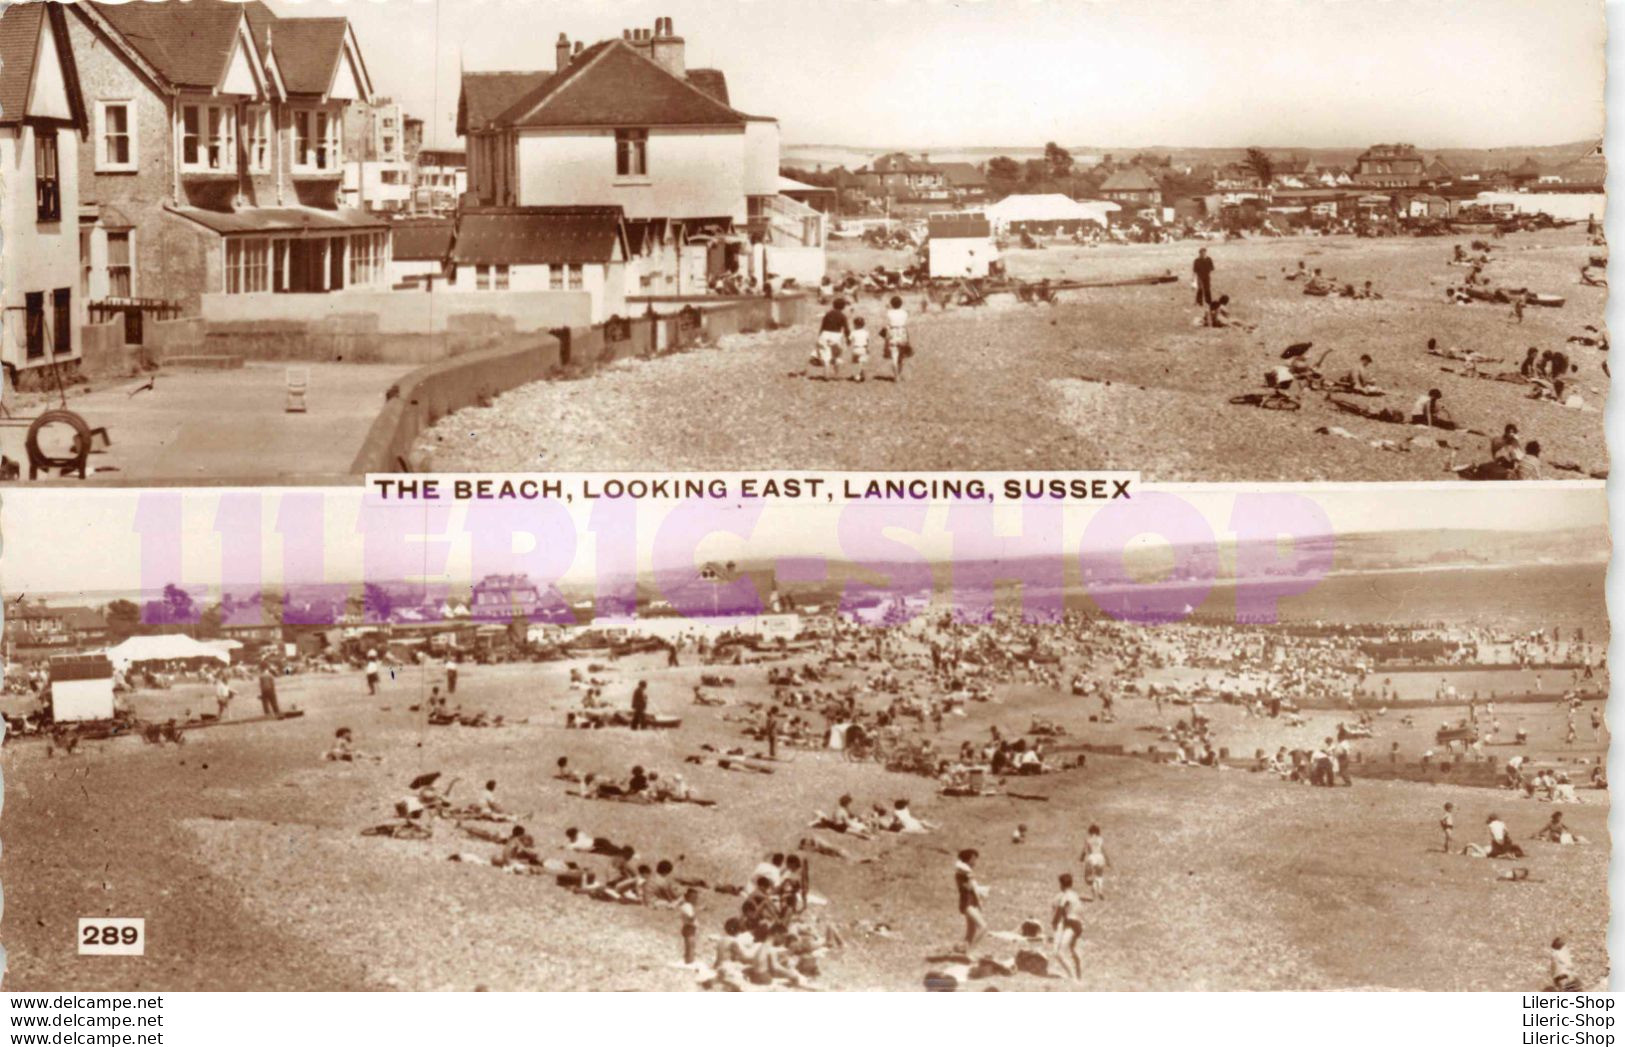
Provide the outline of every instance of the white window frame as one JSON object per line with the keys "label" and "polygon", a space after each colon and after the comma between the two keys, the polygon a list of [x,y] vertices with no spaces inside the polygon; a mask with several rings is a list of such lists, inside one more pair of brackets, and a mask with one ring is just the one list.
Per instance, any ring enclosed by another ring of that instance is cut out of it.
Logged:
{"label": "white window frame", "polygon": [[[248,172],[258,174],[270,174],[274,169],[274,127],[271,107],[267,105],[249,105],[245,110],[243,137]],[[264,154],[260,157],[255,156],[257,149]]]}
{"label": "white window frame", "polygon": [[[183,173],[234,174],[238,171],[237,150],[237,116],[235,103],[195,102],[182,102],[181,107],[181,140],[180,167]],[[187,130],[187,114],[194,109],[198,113],[196,133],[198,160],[189,163],[186,159],[186,142],[190,135]],[[218,164],[209,162],[212,150],[218,157]],[[220,115],[220,123],[216,123],[216,114]]]}
{"label": "white window frame", "polygon": [[[138,297],[138,269],[136,262],[137,233],[135,228],[104,229],[104,251],[102,268],[107,287],[105,298]],[[122,265],[115,266],[112,257],[111,247],[114,236],[123,235],[128,246],[126,262]],[[115,295],[113,291],[115,269],[128,270],[128,280],[129,286],[127,295]]]}
{"label": "white window frame", "polygon": [[[337,110],[318,107],[301,107],[292,110],[290,127],[293,149],[291,170],[297,174],[338,174],[342,168],[342,121]],[[307,118],[310,124],[306,138],[306,148],[301,148],[300,121]],[[317,130],[324,118],[326,122],[325,132],[319,136]],[[319,153],[325,147],[325,164],[318,162]]]}
{"label": "white window frame", "polygon": [[615,146],[616,160],[615,177],[619,179],[641,180],[649,178],[648,155],[648,128],[617,128],[615,132]]}
{"label": "white window frame", "polygon": [[272,292],[272,240],[263,237],[233,238],[224,239],[224,289],[226,294],[259,294]]}
{"label": "white window frame", "polygon": [[[95,155],[94,169],[96,173],[135,173],[138,169],[139,147],[136,105],[133,99],[103,99],[96,102]],[[128,161],[120,163],[109,160],[107,146],[107,112],[109,108],[123,108],[126,119],[125,137],[128,141]]]}

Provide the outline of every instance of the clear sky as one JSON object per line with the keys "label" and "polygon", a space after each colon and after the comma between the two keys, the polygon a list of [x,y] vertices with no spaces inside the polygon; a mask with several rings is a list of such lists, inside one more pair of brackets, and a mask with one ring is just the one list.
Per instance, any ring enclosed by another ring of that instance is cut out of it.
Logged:
{"label": "clear sky", "polygon": [[345,14],[353,20],[376,87],[430,122],[430,138],[452,140],[460,63],[468,69],[550,69],[558,33],[591,42],[669,15],[686,41],[690,65],[724,69],[736,107],[780,119],[784,143],[927,147],[1040,146],[1049,139],[1071,146],[1360,146],[1379,141],[1410,141],[1427,148],[1547,145],[1598,137],[1602,132],[1604,18],[1596,0],[1005,0],[524,0],[271,0],[281,14]]}
{"label": "clear sky", "polygon": [[[139,591],[174,579],[142,579],[143,544],[138,529],[142,492],[128,489],[49,491],[12,489],[0,504],[0,529],[5,539],[0,582],[9,599],[23,593]],[[1332,488],[1307,485],[1272,487],[1312,500],[1338,534],[1427,529],[1539,532],[1570,528],[1605,528],[1607,505],[1602,485],[1532,488],[1525,485],[1491,483],[1432,487],[1365,484]],[[705,525],[695,561],[780,559],[800,556],[839,561],[848,550],[838,536],[840,504],[772,503],[754,523],[725,509]],[[364,549],[361,488],[322,488],[305,494],[319,500],[323,575],[293,577],[294,583],[351,582],[363,576]],[[186,586],[215,586],[221,581],[223,556],[234,555],[239,567],[244,555],[228,553],[219,538],[223,490],[204,488],[159,493],[177,499],[186,532],[178,553]],[[388,581],[429,574],[466,586],[476,572],[462,505],[435,528],[418,527],[398,548],[411,549],[398,573],[368,572]],[[566,516],[525,516],[524,525],[552,521],[514,540],[511,552],[525,558],[541,545],[556,545],[569,562],[562,577],[577,584],[594,578],[599,550],[588,503],[577,501]],[[260,558],[263,584],[280,582],[286,549],[278,521],[289,508],[288,491],[259,491],[252,502],[264,537]],[[1195,509],[1220,544],[1233,540],[1236,498],[1251,487],[1168,488]],[[891,529],[888,535],[931,559],[946,559],[954,548],[944,506],[934,506],[920,528]],[[640,570],[649,572],[668,507],[643,502],[636,518]],[[1071,555],[1081,549],[1095,508],[1079,503],[1065,514],[1063,546]],[[452,537],[443,570],[420,571],[420,535],[431,532]],[[994,520],[1000,535],[1020,533],[1024,527],[1017,508],[1004,506]],[[542,558],[503,566],[502,570],[524,570],[536,577],[559,574],[543,565]],[[1590,557],[1596,549],[1553,548],[1553,556]],[[391,510],[416,523],[423,519],[418,507]],[[727,532],[746,529],[749,540]],[[689,566],[663,563],[663,570]],[[163,562],[162,552],[147,562]]]}

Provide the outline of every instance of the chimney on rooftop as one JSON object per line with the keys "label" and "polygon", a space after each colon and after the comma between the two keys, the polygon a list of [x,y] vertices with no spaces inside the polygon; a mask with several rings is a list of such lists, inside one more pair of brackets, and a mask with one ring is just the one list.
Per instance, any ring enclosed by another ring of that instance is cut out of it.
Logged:
{"label": "chimney on rooftop", "polygon": [[685,42],[682,37],[675,36],[672,19],[668,17],[661,17],[656,19],[651,47],[651,58],[674,76],[680,78],[686,78]]}
{"label": "chimney on rooftop", "polygon": [[572,61],[581,55],[584,46],[583,41],[578,40],[574,42],[571,57]]}
{"label": "chimney on rooftop", "polygon": [[555,71],[561,71],[568,65],[570,57],[570,42],[566,34],[561,31],[555,46]]}

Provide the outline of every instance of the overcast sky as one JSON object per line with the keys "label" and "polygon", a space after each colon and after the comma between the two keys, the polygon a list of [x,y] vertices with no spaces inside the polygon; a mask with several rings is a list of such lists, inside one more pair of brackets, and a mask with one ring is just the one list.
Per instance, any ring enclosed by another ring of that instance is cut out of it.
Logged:
{"label": "overcast sky", "polygon": [[[121,489],[46,492],[15,489],[0,502],[0,530],[5,536],[0,583],[9,599],[23,593],[136,591],[174,579],[142,580],[143,547],[138,527],[141,492]],[[1449,487],[1363,484],[1334,488],[1303,485],[1247,488],[1288,492],[1315,504],[1338,534],[1421,529],[1540,531],[1585,527],[1603,534],[1608,506],[1602,485],[1547,487],[1537,494],[1523,485],[1462,484]],[[695,562],[815,557],[833,561],[853,552],[839,539],[840,504],[772,503],[753,524],[742,515],[720,507],[714,523],[707,519]],[[352,582],[363,575],[362,488],[323,488],[303,494],[319,499],[325,577],[296,577],[294,583]],[[577,500],[567,516],[526,516],[525,521],[573,531],[569,536],[542,525],[540,535],[519,534],[511,551],[520,559],[500,569],[528,571],[535,577],[559,573],[531,555],[540,544],[561,546],[570,560],[564,579],[580,583],[594,578],[597,554],[589,504]],[[204,488],[161,493],[177,500],[186,538],[178,552],[185,585],[213,587],[221,582],[220,489]],[[1167,487],[1199,514],[1220,544],[1233,541],[1239,487]],[[285,550],[278,523],[290,491],[266,490],[255,500],[263,536],[261,566],[264,584],[280,582]],[[944,505],[932,507],[922,526],[888,530],[888,535],[933,560],[949,557],[953,547]],[[461,504],[435,533],[451,537],[445,569],[428,573],[466,587],[476,569]],[[636,520],[641,571],[648,572],[668,506],[642,502]],[[1062,544],[1070,556],[1079,552],[1095,508],[1081,503],[1067,510]],[[999,535],[1014,535],[1025,530],[1019,508],[1005,505],[994,519]],[[424,575],[414,551],[397,573],[378,574],[385,581]],[[1589,558],[1598,548],[1553,548],[1554,557]],[[415,522],[420,505],[389,509]],[[396,548],[421,551],[420,537],[409,537]],[[749,540],[728,532],[737,529],[751,534]],[[663,571],[684,566],[662,563]]]}
{"label": "overcast sky", "polygon": [[590,42],[669,16],[686,39],[690,65],[723,68],[737,108],[780,119],[785,143],[928,147],[1039,146],[1051,139],[1073,146],[1356,146],[1399,139],[1432,148],[1558,144],[1601,136],[1603,81],[1603,7],[1595,0],[1055,0],[372,0],[271,0],[282,14],[347,14],[355,24],[376,88],[431,122],[431,138],[452,139],[460,63],[468,69],[551,69],[558,32]]}

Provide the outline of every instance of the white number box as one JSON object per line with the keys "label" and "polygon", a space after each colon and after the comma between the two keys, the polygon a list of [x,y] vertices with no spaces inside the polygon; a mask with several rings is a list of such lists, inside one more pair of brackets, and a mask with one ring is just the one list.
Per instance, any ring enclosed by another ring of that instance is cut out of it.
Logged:
{"label": "white number box", "polygon": [[78,954],[85,955],[139,956],[145,953],[145,935],[144,918],[112,917],[81,917],[78,922]]}

